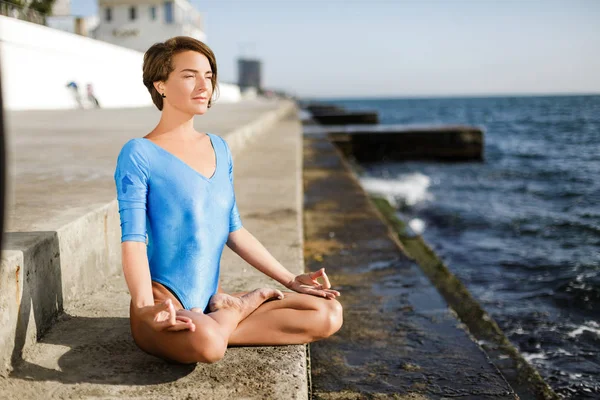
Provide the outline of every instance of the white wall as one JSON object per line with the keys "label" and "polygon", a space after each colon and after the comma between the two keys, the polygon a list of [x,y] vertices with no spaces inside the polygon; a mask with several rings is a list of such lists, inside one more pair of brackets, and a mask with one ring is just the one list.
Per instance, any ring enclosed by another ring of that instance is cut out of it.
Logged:
{"label": "white wall", "polygon": [[[202,29],[202,21],[201,14],[187,1],[172,1],[172,15],[173,19],[171,23],[166,23],[165,2],[141,4],[132,1],[131,4],[117,4],[112,1],[99,2],[99,24],[94,34],[94,38],[143,52],[156,42],[162,42],[173,36],[185,35],[190,36],[202,41],[206,41],[206,36]],[[136,16],[135,20],[130,20],[130,9],[135,6]],[[156,7],[156,19],[152,20],[150,11],[152,7]],[[111,21],[106,20],[106,10],[111,9]]]}
{"label": "white wall", "polygon": [[[143,53],[97,40],[0,15],[0,61],[2,77],[2,91],[4,106],[7,110],[54,109],[78,108],[77,103],[66,84],[70,81],[76,81],[80,88],[80,92],[85,98],[85,84],[91,83],[101,106],[107,108],[153,106],[150,95],[142,82]],[[236,85],[220,84],[220,96],[217,102],[232,102],[240,100],[240,90]]]}

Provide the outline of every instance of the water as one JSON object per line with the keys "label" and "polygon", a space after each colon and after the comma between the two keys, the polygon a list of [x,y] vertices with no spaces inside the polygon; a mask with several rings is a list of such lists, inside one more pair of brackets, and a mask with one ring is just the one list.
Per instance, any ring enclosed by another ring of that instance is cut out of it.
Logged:
{"label": "water", "polygon": [[420,233],[497,322],[510,340],[535,367],[561,397],[575,399],[600,398],[600,96],[559,96],[553,97],[499,97],[483,98],[326,100],[351,110],[377,110],[382,124],[416,123],[477,125],[485,129],[485,161],[456,163],[423,162],[375,163],[364,165],[368,175],[361,180],[367,190],[383,194],[395,203],[402,218],[410,221],[412,229]]}

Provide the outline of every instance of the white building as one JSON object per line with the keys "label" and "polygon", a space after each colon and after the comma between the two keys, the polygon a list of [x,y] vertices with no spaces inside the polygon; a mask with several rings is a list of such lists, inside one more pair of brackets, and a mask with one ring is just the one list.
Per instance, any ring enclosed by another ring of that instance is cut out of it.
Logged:
{"label": "white building", "polygon": [[93,30],[98,24],[98,19],[97,15],[87,16],[83,16],[73,15],[71,12],[71,0],[55,0],[52,6],[50,15],[46,16],[45,21],[46,26],[56,29],[84,36],[89,36],[89,32]]}
{"label": "white building", "polygon": [[53,16],[64,16],[71,15],[71,0],[55,0],[53,4],[52,3],[51,14]]}
{"label": "white building", "polygon": [[195,9],[188,0],[99,0],[98,19],[98,25],[89,35],[94,38],[121,46],[144,52],[154,43],[164,41],[170,37],[182,35],[189,36],[202,41],[206,41],[201,13]]}

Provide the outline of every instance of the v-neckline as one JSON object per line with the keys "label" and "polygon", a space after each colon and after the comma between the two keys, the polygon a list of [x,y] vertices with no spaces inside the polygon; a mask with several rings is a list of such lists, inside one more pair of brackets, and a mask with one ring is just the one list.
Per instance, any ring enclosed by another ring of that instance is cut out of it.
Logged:
{"label": "v-neckline", "polygon": [[216,149],[213,142],[211,134],[207,132],[206,135],[208,136],[210,144],[213,149],[215,160],[215,169],[213,173],[210,177],[207,177],[195,169],[185,162],[180,158],[172,153],[161,146],[155,143],[151,140],[147,138],[143,137],[142,138],[173,158],[198,175],[205,180],[209,182],[216,176],[219,164],[217,153]]}

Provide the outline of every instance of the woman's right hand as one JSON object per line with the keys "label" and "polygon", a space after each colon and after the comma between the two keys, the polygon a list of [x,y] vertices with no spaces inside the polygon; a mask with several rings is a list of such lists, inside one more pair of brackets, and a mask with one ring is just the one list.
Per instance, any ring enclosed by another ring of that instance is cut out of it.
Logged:
{"label": "woman's right hand", "polygon": [[156,331],[177,331],[186,330],[195,331],[195,324],[191,318],[181,315],[177,315],[176,311],[171,300],[167,298],[162,303],[158,303],[151,306],[146,306],[135,309],[136,311],[144,322]]}

